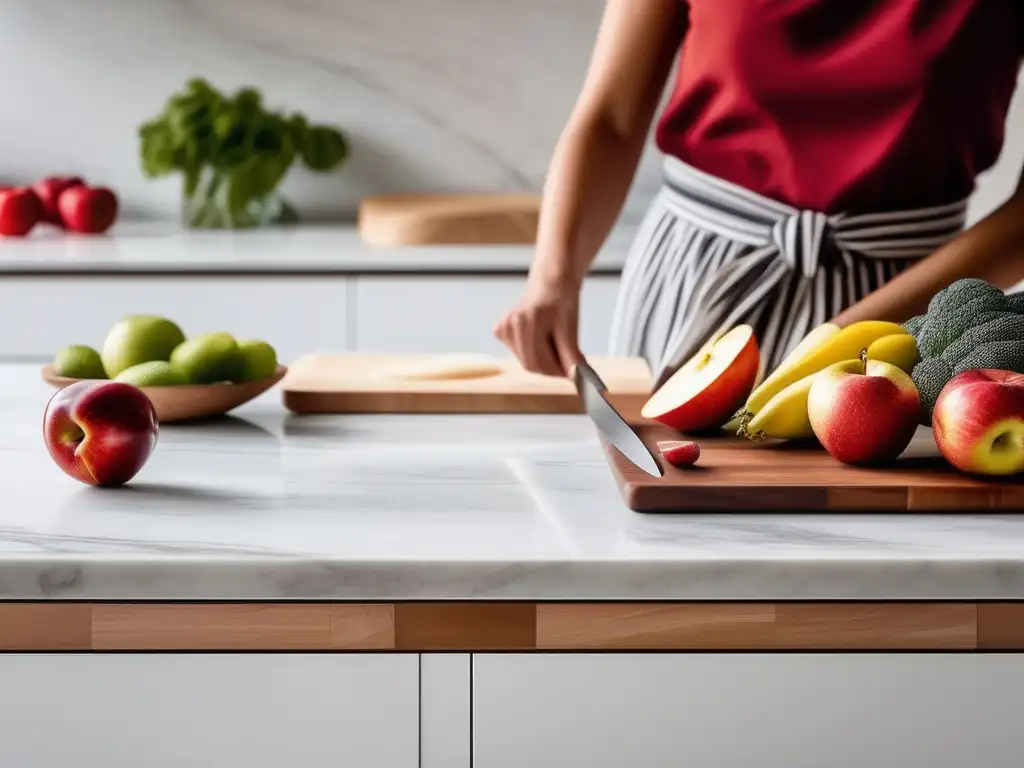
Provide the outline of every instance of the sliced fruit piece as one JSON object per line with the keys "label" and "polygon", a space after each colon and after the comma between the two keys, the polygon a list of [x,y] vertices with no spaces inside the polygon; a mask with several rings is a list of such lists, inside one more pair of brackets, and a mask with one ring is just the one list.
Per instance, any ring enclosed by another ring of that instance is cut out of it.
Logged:
{"label": "sliced fruit piece", "polygon": [[700,447],[696,442],[690,441],[658,441],[657,446],[663,457],[670,464],[677,467],[681,467],[693,465],[698,459],[700,455]]}
{"label": "sliced fruit piece", "polygon": [[703,430],[719,427],[728,422],[750,392],[757,377],[760,357],[753,329],[748,325],[740,325],[706,346],[685,364],[654,393],[641,410],[643,418],[655,420],[682,432]]}
{"label": "sliced fruit piece", "polygon": [[755,415],[781,390],[805,377],[835,363],[859,358],[861,352],[877,339],[894,334],[907,334],[901,325],[885,321],[862,321],[848,326],[789,365],[780,366],[751,394],[745,405],[745,411]]}
{"label": "sliced fruit piece", "polygon": [[867,348],[867,355],[869,360],[878,360],[889,363],[910,374],[920,360],[916,339],[911,335],[903,333],[885,336],[871,343]]}

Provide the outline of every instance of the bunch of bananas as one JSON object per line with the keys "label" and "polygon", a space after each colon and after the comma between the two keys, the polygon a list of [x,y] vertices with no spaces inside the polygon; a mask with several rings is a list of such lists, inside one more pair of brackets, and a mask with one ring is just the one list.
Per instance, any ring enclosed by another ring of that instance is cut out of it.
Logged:
{"label": "bunch of bananas", "polygon": [[750,395],[744,407],[734,420],[739,426],[738,433],[756,441],[766,438],[793,440],[814,437],[808,415],[808,392],[817,373],[837,363],[849,363],[855,371],[865,353],[868,359],[885,361],[910,374],[919,359],[916,341],[901,325],[884,321],[862,321],[842,329],[829,322],[813,329],[783,361]]}

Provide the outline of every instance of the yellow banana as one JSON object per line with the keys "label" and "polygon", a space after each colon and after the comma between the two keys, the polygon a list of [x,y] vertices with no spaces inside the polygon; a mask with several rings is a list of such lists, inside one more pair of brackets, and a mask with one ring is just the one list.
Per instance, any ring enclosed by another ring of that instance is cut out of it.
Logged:
{"label": "yellow banana", "polygon": [[802,357],[794,359],[787,365],[781,365],[754,390],[748,399],[744,409],[747,413],[756,414],[777,394],[790,385],[834,363],[859,359],[861,353],[875,341],[889,335],[907,333],[900,325],[885,321],[860,321],[840,330],[823,343],[809,349]]}
{"label": "yellow banana", "polygon": [[920,360],[916,339],[905,332],[882,337],[871,343],[867,348],[867,356],[869,360],[878,360],[887,362],[899,368],[908,374],[912,373],[914,367]]}
{"label": "yellow banana", "polygon": [[[822,371],[817,371],[787,386],[779,392],[755,415],[740,426],[739,434],[744,435],[756,442],[764,438],[794,440],[814,437],[808,411],[808,402],[811,385]],[[864,373],[865,363],[857,358],[828,366],[825,368],[837,368],[853,373]]]}

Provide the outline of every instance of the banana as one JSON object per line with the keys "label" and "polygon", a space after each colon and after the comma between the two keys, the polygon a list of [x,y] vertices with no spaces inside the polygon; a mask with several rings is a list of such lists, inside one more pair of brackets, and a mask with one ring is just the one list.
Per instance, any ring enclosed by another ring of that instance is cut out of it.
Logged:
{"label": "banana", "polygon": [[[785,387],[779,392],[755,415],[740,426],[739,433],[756,442],[764,438],[791,440],[805,439],[814,437],[808,411],[808,400],[811,386],[821,371],[817,371]],[[858,359],[839,362],[830,367],[837,368],[853,373],[865,373],[865,363]]]}
{"label": "banana", "polygon": [[880,360],[894,365],[909,374],[920,360],[916,339],[907,333],[886,335],[867,346],[867,356],[869,360]]}
{"label": "banana", "polygon": [[841,331],[840,327],[832,323],[824,323],[813,328],[783,360],[777,368],[782,369],[793,364],[813,349],[819,347]]}
{"label": "banana", "polygon": [[802,357],[787,356],[794,359],[787,365],[781,365],[753,391],[743,409],[748,413],[757,414],[777,394],[790,385],[832,364],[849,360],[858,360],[862,351],[878,339],[895,334],[907,334],[901,325],[885,321],[860,321],[840,330],[823,343],[810,348]]}

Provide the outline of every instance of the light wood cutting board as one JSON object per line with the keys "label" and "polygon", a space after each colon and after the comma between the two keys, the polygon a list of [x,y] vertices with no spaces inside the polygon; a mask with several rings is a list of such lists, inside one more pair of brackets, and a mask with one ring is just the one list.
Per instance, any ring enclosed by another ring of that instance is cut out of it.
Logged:
{"label": "light wood cutting board", "polygon": [[[303,357],[293,363],[281,386],[285,406],[292,411],[302,413],[582,413],[582,408],[574,386],[568,379],[528,374],[515,360],[482,356],[323,354]],[[652,378],[647,362],[637,358],[596,358],[587,358],[609,387],[609,400],[627,418],[638,419],[640,408],[649,396]],[[466,367],[500,371],[483,377],[454,379],[432,378],[431,374],[456,366]]]}
{"label": "light wood cutting board", "polygon": [[541,197],[534,195],[514,195],[404,195],[367,198],[361,201],[358,216],[358,227],[362,240],[368,244],[378,246],[441,244],[531,244],[535,242]]}

